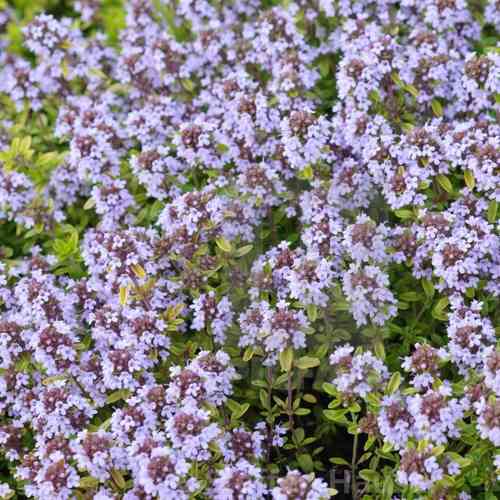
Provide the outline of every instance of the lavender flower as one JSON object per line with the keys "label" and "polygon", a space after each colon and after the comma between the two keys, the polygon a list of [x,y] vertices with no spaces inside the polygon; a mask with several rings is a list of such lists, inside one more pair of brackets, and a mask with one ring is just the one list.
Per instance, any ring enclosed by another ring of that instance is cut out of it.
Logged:
{"label": "lavender flower", "polygon": [[236,465],[226,465],[219,473],[213,484],[213,487],[210,493],[210,498],[217,500],[224,500],[230,498],[240,498],[245,500],[249,500],[253,498],[264,498],[267,491],[267,489],[263,480],[261,471],[255,466],[244,460],[240,460]]}
{"label": "lavender flower", "polygon": [[352,263],[349,269],[343,274],[343,289],[345,294],[351,305],[351,311],[354,318],[359,326],[367,323],[369,318],[374,324],[383,325],[387,319],[391,318],[396,314],[395,299],[388,287],[389,283],[388,276],[377,267],[372,265],[360,266]]}
{"label": "lavender flower", "polygon": [[386,379],[387,381],[389,373],[383,362],[374,356],[371,352],[367,352],[359,354],[351,354],[354,350],[353,346],[346,345],[336,349],[334,353],[330,356],[330,364],[336,368],[337,375],[332,382],[339,392],[348,396],[360,396],[362,399],[374,389],[380,388]]}
{"label": "lavender flower", "polygon": [[278,479],[278,486],[272,489],[272,498],[276,500],[289,500],[293,499],[314,500],[321,500],[331,498],[331,493],[325,482],[318,478],[314,479],[314,475],[304,475],[297,471],[289,471],[285,477]]}

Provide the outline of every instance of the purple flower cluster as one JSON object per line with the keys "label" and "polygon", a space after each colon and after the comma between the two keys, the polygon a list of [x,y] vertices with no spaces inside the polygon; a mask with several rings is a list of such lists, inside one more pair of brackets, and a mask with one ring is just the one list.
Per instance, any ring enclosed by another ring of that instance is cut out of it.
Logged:
{"label": "purple flower cluster", "polygon": [[[293,434],[293,393],[304,381],[303,373],[329,355],[328,377],[344,406],[371,414],[374,433],[394,454],[398,487],[434,493],[460,475],[465,463],[455,458],[453,445],[466,434],[468,445],[477,438],[498,467],[500,440],[500,357],[496,339],[500,290],[500,127],[497,121],[500,57],[495,47],[482,47],[482,33],[499,24],[499,2],[470,6],[463,0],[301,1],[263,8],[261,1],[128,0],[124,26],[113,44],[103,31],[101,1],[80,0],[73,6],[80,19],[38,14],[22,28],[23,46],[15,49],[7,28],[17,22],[14,9],[0,10],[0,114],[0,231],[12,254],[0,247],[0,427],[0,449],[27,497],[68,500],[87,487],[97,500],[175,498],[322,500],[334,494],[320,476],[325,467],[299,443],[283,445]],[[247,360],[258,356],[268,379],[245,385]],[[272,456],[295,448],[301,459],[272,468]],[[288,398],[280,414],[280,384],[271,377],[286,370]],[[386,353],[380,347],[387,339],[396,354]],[[14,485],[0,483],[0,498]]]}

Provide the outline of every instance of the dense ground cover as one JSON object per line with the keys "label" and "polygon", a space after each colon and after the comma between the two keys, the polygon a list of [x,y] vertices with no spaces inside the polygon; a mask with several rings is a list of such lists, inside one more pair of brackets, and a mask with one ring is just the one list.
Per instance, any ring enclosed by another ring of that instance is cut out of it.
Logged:
{"label": "dense ground cover", "polygon": [[500,495],[500,355],[496,345],[500,326],[500,186],[498,118],[500,59],[497,43],[500,9],[498,1],[430,0],[282,0],[75,0],[0,1],[0,497],[55,499],[325,499],[331,497],[362,499],[497,499]]}

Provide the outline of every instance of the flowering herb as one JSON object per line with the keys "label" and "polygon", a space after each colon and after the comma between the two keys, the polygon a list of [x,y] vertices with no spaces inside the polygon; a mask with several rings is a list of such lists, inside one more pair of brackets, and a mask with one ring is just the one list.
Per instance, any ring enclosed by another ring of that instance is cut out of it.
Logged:
{"label": "flowering herb", "polygon": [[500,212],[499,1],[243,0],[80,0],[73,2],[0,0],[0,498],[75,499],[325,500],[335,495],[356,500],[429,499],[490,500],[500,497]]}

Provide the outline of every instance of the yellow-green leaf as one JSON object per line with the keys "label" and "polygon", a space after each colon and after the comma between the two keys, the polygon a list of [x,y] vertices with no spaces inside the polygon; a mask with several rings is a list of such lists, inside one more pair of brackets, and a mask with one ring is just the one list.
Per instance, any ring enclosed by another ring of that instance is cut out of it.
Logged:
{"label": "yellow-green leaf", "polygon": [[27,136],[22,139],[19,144],[19,151],[22,153],[28,153],[30,149],[32,141],[31,137],[29,136]]}
{"label": "yellow-green leaf", "polygon": [[475,186],[475,178],[473,172],[469,170],[465,170],[464,175],[464,177],[465,183],[470,190],[473,190]]}
{"label": "yellow-green leaf", "polygon": [[433,309],[432,312],[432,316],[436,319],[441,320],[439,321],[444,321],[447,319],[447,315],[444,311],[444,309],[448,306],[449,302],[448,298],[446,297],[442,297],[436,304]]}
{"label": "yellow-green leaf", "polygon": [[433,99],[431,102],[432,111],[436,117],[441,117],[443,114],[443,109],[441,104],[437,99]]}
{"label": "yellow-green leaf", "polygon": [[448,306],[449,302],[449,301],[448,297],[443,297],[439,299],[434,308],[434,309],[438,311],[442,311]]}
{"label": "yellow-green leaf", "polygon": [[99,480],[95,478],[90,476],[86,476],[86,477],[81,478],[78,487],[82,489],[92,489],[98,487],[99,483]]}
{"label": "yellow-green leaf", "polygon": [[406,84],[404,87],[406,91],[416,98],[418,97],[419,93],[418,89],[414,86],[410,84]]}
{"label": "yellow-green leaf", "polygon": [[83,206],[84,211],[85,210],[88,210],[94,207],[95,205],[95,199],[92,197],[88,199]]}
{"label": "yellow-green leaf", "polygon": [[374,350],[376,355],[381,359],[385,359],[385,349],[382,341],[378,340],[374,343]]}
{"label": "yellow-green leaf", "polygon": [[318,312],[317,307],[316,305],[311,303],[307,305],[306,309],[308,317],[308,318],[311,322],[315,322],[318,316]]}
{"label": "yellow-green leaf", "polygon": [[332,396],[336,396],[337,395],[337,391],[334,385],[329,383],[326,383],[326,382],[322,384],[322,389],[328,394]]}
{"label": "yellow-green leaf", "polygon": [[122,285],[121,287],[120,285],[119,295],[119,299],[120,303],[122,306],[126,305],[126,304],[128,300],[130,287],[127,285]]}
{"label": "yellow-green leaf", "polygon": [[168,321],[172,321],[176,319],[179,314],[181,313],[185,306],[184,303],[181,302],[173,306],[171,306],[167,309],[166,316]]}
{"label": "yellow-green leaf", "polygon": [[45,385],[49,385],[53,383],[58,381],[62,381],[67,379],[67,375],[55,375],[46,378],[42,380],[42,384]]}
{"label": "yellow-green leaf", "polygon": [[490,223],[494,223],[497,217],[498,205],[497,201],[496,200],[492,200],[489,204],[487,212],[487,216],[488,220]]}
{"label": "yellow-green leaf", "polygon": [[135,264],[131,266],[131,267],[135,275],[139,278],[141,278],[141,279],[146,277],[146,273],[142,266],[138,264]]}
{"label": "yellow-green leaf", "polygon": [[400,295],[400,299],[407,302],[415,302],[420,300],[420,297],[418,293],[414,291],[407,291],[409,292],[404,292]]}
{"label": "yellow-green leaf", "polygon": [[130,391],[127,389],[123,389],[115,391],[108,396],[106,400],[108,404],[116,403],[115,402],[126,399],[130,394]]}
{"label": "yellow-green leaf", "polygon": [[391,74],[391,78],[396,85],[403,88],[404,84],[399,75],[397,72],[395,72]]}
{"label": "yellow-green leaf", "polygon": [[111,476],[113,480],[116,485],[120,490],[124,490],[126,487],[126,482],[122,474],[119,470],[115,469],[111,469]]}
{"label": "yellow-green leaf", "polygon": [[297,461],[302,470],[306,473],[311,473],[314,469],[314,464],[312,458],[309,454],[301,454],[297,456]]}
{"label": "yellow-green leaf", "polygon": [[347,424],[348,422],[347,418],[345,416],[348,410],[346,409],[339,409],[337,410],[323,410],[323,413],[326,418],[337,423]]}
{"label": "yellow-green leaf", "polygon": [[317,398],[312,394],[311,394],[307,393],[309,394],[304,394],[303,399],[307,402],[313,404],[314,404],[317,402]]}
{"label": "yellow-green leaf", "polygon": [[220,237],[216,239],[216,245],[223,251],[227,253],[231,252],[232,250],[232,246],[230,242],[224,238],[222,237]]}
{"label": "yellow-green leaf", "polygon": [[181,82],[182,86],[189,92],[193,92],[195,88],[195,85],[193,81],[188,79],[182,79]]}
{"label": "yellow-green leaf", "polygon": [[406,209],[399,209],[394,211],[395,215],[399,218],[404,219],[411,219],[414,215],[413,211]]}
{"label": "yellow-green leaf", "polygon": [[435,290],[433,283],[431,281],[424,278],[421,282],[425,293],[428,298],[432,298],[434,296]]}
{"label": "yellow-green leaf", "polygon": [[319,67],[320,73],[322,77],[326,77],[328,75],[330,68],[330,63],[328,59],[322,59],[319,63]]}
{"label": "yellow-green leaf", "polygon": [[251,245],[246,245],[242,247],[241,247],[235,252],[235,256],[237,257],[241,257],[247,254],[252,250],[253,246],[253,245],[249,244]]}
{"label": "yellow-green leaf", "polygon": [[363,479],[368,482],[373,482],[379,479],[379,475],[376,471],[369,469],[364,469],[360,471],[359,472],[359,476]]}
{"label": "yellow-green leaf", "polygon": [[243,361],[246,362],[247,362],[251,360],[255,353],[254,349],[251,347],[247,347],[244,352],[243,357]]}
{"label": "yellow-green leaf", "polygon": [[238,419],[242,417],[248,410],[250,408],[250,404],[248,403],[244,403],[240,405],[239,404],[238,409],[236,409],[232,414],[232,418],[234,419]]}
{"label": "yellow-green leaf", "polygon": [[401,376],[399,372],[395,372],[392,376],[387,386],[387,393],[389,394],[393,394],[399,387],[401,383]]}
{"label": "yellow-green leaf", "polygon": [[449,178],[442,174],[436,175],[436,179],[439,184],[446,192],[451,193],[453,192],[453,187],[451,182]]}
{"label": "yellow-green leaf", "polygon": [[320,365],[320,360],[316,358],[307,356],[304,356],[295,361],[295,365],[300,369],[306,370],[307,369],[315,367]]}
{"label": "yellow-green leaf", "polygon": [[279,357],[280,363],[282,370],[287,372],[291,370],[292,367],[294,354],[293,350],[294,349],[290,346],[281,352]]}
{"label": "yellow-green leaf", "polygon": [[299,174],[299,178],[305,180],[310,180],[313,178],[314,174],[314,172],[312,167],[309,163]]}

